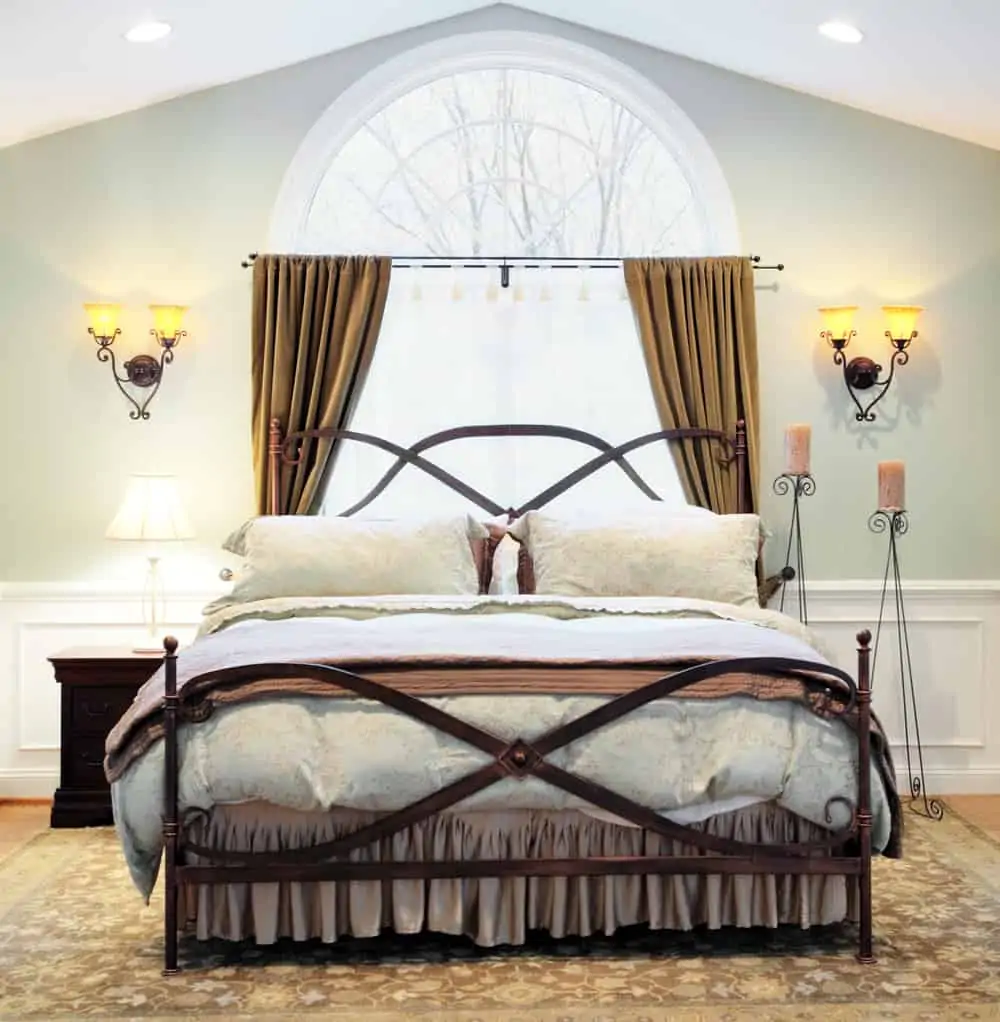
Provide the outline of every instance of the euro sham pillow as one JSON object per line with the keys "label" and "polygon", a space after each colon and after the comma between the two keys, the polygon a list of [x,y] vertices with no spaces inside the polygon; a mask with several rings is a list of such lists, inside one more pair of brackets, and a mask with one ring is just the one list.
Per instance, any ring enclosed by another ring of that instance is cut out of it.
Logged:
{"label": "euro sham pillow", "polygon": [[756,569],[761,524],[757,515],[729,515],[678,513],[640,514],[615,520],[589,517],[563,518],[532,510],[511,526],[510,534],[523,543],[532,562],[536,594],[621,597],[636,596],[682,597],[740,605],[758,604]]}
{"label": "euro sham pillow", "polygon": [[211,606],[213,610],[223,606],[279,597],[399,595],[475,595],[480,592],[481,572],[477,559],[488,535],[486,528],[469,515],[425,520],[388,520],[311,516],[264,516],[251,520],[226,540],[224,548],[243,557],[243,565],[235,572],[232,593]]}

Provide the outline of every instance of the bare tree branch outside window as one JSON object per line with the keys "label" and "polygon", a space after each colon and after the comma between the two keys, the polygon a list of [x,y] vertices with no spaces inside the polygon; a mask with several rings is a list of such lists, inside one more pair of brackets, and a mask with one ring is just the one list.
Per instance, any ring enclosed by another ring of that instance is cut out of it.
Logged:
{"label": "bare tree branch outside window", "polygon": [[507,68],[450,75],[418,88],[382,109],[340,149],[318,189],[308,219],[308,235],[328,250],[425,255],[620,256],[702,252],[706,243],[705,219],[680,168],[666,145],[634,114],[611,97],[585,85],[553,74]]}

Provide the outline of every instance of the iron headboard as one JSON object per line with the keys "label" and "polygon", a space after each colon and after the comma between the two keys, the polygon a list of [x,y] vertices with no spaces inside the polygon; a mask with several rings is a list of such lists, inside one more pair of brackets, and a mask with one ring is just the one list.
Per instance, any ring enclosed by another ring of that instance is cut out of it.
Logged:
{"label": "iron headboard", "polygon": [[[616,445],[585,431],[570,427],[536,424],[472,425],[435,432],[406,448],[384,438],[347,429],[323,428],[292,432],[285,436],[279,419],[271,419],[268,452],[269,469],[268,514],[278,514],[280,506],[280,482],[285,469],[301,462],[306,443],[317,440],[352,440],[375,447],[395,456],[396,460],[367,493],[340,516],[350,516],[370,505],[408,464],[420,469],[492,515],[506,514],[511,520],[530,510],[537,510],[610,463],[615,463],[637,488],[653,501],[662,499],[643,479],[625,456],[658,441],[709,440],[719,444],[719,463],[735,467],[737,479],[737,514],[748,510],[749,485],[746,428],[743,419],[736,423],[734,437],[720,430],[693,427],[655,431]],[[577,442],[598,452],[595,456],[517,507],[505,507],[424,457],[424,453],[443,444],[467,438],[528,437],[561,438]]]}

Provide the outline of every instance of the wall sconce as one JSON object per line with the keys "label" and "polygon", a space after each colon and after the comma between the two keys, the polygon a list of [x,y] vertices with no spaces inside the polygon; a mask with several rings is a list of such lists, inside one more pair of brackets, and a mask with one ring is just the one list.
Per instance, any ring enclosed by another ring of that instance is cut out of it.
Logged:
{"label": "wall sconce", "polygon": [[[119,375],[112,344],[122,331],[117,327],[120,305],[108,303],[89,303],[84,306],[90,320],[88,331],[98,344],[97,357],[101,362],[110,362],[113,375],[118,388],[133,407],[129,414],[132,420],[149,419],[148,406],[161,385],[164,366],[173,361],[174,349],[186,334],[181,325],[187,306],[153,305],[149,307],[153,315],[154,326],[150,333],[155,337],[161,349],[160,359],[148,354],[136,355],[123,363],[124,376]],[[140,402],[125,388],[124,383],[150,392]]]}
{"label": "wall sconce", "polygon": [[[820,312],[824,318],[824,329],[820,334],[834,349],[834,363],[843,367],[844,381],[857,408],[855,417],[858,422],[873,422],[876,417],[872,410],[888,390],[897,365],[905,365],[909,359],[907,348],[918,335],[915,326],[921,307],[913,306],[884,306],[883,311],[887,318],[888,327],[885,332],[893,346],[889,374],[885,379],[880,379],[883,367],[870,358],[859,355],[848,361],[844,352],[856,332],[852,327],[856,306],[820,308]],[[876,388],[876,395],[866,403],[859,399],[858,393]]]}

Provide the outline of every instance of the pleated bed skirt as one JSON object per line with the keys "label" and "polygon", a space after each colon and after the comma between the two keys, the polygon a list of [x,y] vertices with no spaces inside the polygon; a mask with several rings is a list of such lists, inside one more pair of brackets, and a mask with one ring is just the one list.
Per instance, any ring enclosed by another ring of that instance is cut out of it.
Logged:
{"label": "pleated bed skirt", "polygon": [[[386,928],[404,935],[427,931],[466,936],[482,947],[523,943],[529,930],[546,930],[554,937],[612,934],[618,927],[644,923],[655,929],[687,930],[699,925],[748,927],[793,924],[807,928],[856,918],[856,882],[842,876],[760,876],[649,876],[557,878],[514,878],[196,885],[185,889],[182,910],[190,931],[200,939],[254,940],[263,945],[284,938],[333,942],[344,936],[373,937]],[[607,822],[576,811],[511,811],[443,814],[352,855],[358,861],[702,854],[695,849],[630,826]],[[376,818],[372,813],[349,810],[304,813],[260,802],[217,807],[190,827],[191,840],[227,849],[264,851],[301,847],[349,833]],[[826,831],[773,804],[764,803],[711,817],[694,827],[718,836],[759,843],[779,844],[820,839]]]}

